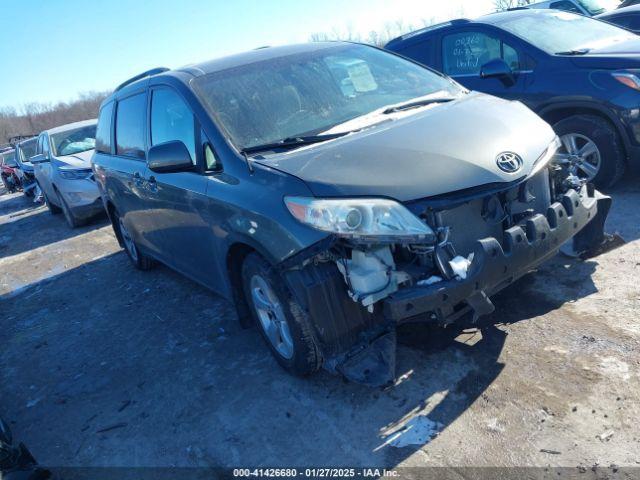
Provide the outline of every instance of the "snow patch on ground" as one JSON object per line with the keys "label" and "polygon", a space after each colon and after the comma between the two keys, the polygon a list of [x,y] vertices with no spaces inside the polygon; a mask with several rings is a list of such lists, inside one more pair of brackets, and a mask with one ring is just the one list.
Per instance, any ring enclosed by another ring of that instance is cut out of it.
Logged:
{"label": "snow patch on ground", "polygon": [[411,445],[425,445],[436,436],[443,427],[442,425],[431,420],[426,415],[420,415],[412,418],[401,427],[387,436],[385,440],[384,444],[398,448],[402,448]]}
{"label": "snow patch on ground", "polygon": [[600,363],[600,367],[606,375],[607,374],[614,375],[620,377],[625,381],[631,379],[629,364],[618,359],[614,357],[603,357]]}

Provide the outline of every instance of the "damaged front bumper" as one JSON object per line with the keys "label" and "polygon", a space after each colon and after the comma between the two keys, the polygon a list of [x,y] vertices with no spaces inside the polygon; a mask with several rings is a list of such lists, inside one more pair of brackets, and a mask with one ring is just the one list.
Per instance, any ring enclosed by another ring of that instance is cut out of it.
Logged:
{"label": "damaged front bumper", "polygon": [[429,320],[447,323],[472,310],[477,317],[493,312],[489,296],[494,294],[557,253],[561,246],[573,238],[573,248],[579,251],[588,249],[601,243],[604,238],[604,223],[612,200],[585,184],[579,193],[572,189],[562,196],[562,200],[549,205],[546,215],[538,214],[528,219],[524,226],[515,226],[506,230],[502,243],[495,238],[480,239],[476,244],[473,257],[465,279],[455,279],[424,286],[416,286],[399,290],[384,300],[384,317],[397,323],[426,315]]}
{"label": "damaged front bumper", "polygon": [[556,254],[563,245],[572,240],[573,250],[584,251],[601,244],[604,238],[604,225],[611,203],[610,197],[602,195],[589,185],[583,185],[578,191],[570,189],[547,207],[546,214],[534,214],[518,224],[503,231],[503,239],[492,237],[478,239],[473,250],[473,259],[468,267],[465,278],[458,276],[428,285],[416,282],[411,285],[404,285],[377,303],[374,308],[366,308],[349,294],[343,276],[334,263],[322,260],[320,252],[330,248],[335,239],[327,239],[328,243],[310,250],[303,265],[301,256],[297,256],[281,265],[283,274],[291,290],[312,319],[316,343],[323,357],[325,368],[343,375],[350,380],[372,386],[388,385],[395,379],[395,326],[407,322],[427,322],[446,325],[471,312],[475,318],[491,313],[494,309],[489,297]]}

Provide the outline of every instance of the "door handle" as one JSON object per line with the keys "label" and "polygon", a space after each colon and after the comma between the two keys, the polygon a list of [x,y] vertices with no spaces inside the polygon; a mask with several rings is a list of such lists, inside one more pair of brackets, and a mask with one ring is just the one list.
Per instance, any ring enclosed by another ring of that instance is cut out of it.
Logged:
{"label": "door handle", "polygon": [[150,176],[147,182],[148,187],[151,192],[156,192],[157,190],[157,182],[154,176]]}
{"label": "door handle", "polygon": [[142,177],[141,176],[139,172],[135,172],[133,175],[133,179],[136,186],[137,187],[141,187],[143,183]]}

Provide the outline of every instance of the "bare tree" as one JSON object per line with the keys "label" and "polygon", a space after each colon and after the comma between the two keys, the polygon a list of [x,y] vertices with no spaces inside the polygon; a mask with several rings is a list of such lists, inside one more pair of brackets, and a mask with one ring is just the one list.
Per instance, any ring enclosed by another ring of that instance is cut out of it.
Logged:
{"label": "bare tree", "polygon": [[0,109],[0,143],[6,143],[12,136],[37,134],[42,131],[60,125],[93,118],[97,116],[100,103],[107,96],[109,92],[87,92],[79,95],[75,100],[68,102],[60,102],[56,104],[30,103],[24,104],[20,109],[10,108]]}
{"label": "bare tree", "polygon": [[494,0],[494,6],[496,11],[502,11],[517,7],[525,6],[534,2],[531,0]]}
{"label": "bare tree", "polygon": [[422,19],[418,25],[408,24],[402,20],[398,20],[391,22],[386,22],[382,31],[371,31],[364,37],[355,31],[352,24],[348,24],[346,29],[342,31],[334,26],[330,33],[324,32],[320,32],[312,33],[309,37],[310,42],[332,41],[341,40],[348,41],[361,42],[381,47],[396,37],[423,27],[429,26],[434,24],[434,18],[429,19]]}

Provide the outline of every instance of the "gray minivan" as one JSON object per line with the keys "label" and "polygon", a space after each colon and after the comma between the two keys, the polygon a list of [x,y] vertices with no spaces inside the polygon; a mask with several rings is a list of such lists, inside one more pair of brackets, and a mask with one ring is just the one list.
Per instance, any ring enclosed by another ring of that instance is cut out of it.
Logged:
{"label": "gray minivan", "polygon": [[117,238],[136,267],[147,270],[158,260],[234,302],[242,325],[257,324],[277,361],[292,373],[306,375],[323,366],[361,383],[380,386],[394,379],[396,325],[419,320],[443,325],[462,318],[473,320],[494,310],[489,297],[556,253],[572,237],[575,253],[599,244],[610,201],[577,176],[573,160],[554,156],[560,142],[550,127],[522,104],[468,91],[449,78],[396,55],[372,47],[348,43],[319,43],[260,49],[175,70],[153,69],[122,84],[100,107],[93,170]]}

